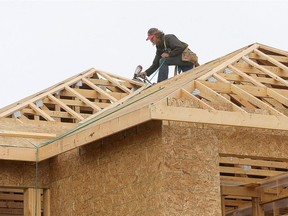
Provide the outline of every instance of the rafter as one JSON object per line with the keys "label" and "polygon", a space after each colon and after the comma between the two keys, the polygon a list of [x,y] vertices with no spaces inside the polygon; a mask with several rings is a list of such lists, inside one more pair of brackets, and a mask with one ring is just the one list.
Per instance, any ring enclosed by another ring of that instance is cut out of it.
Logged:
{"label": "rafter", "polygon": [[38,107],[33,103],[30,103],[29,105],[35,112],[39,114],[44,118],[49,121],[56,121],[51,117],[45,112]]}
{"label": "rafter", "polygon": [[250,53],[255,49],[256,49],[261,45],[257,44],[253,44],[253,45],[245,49],[241,52],[234,56],[228,60],[224,62],[218,66],[217,66],[204,75],[198,78],[200,80],[205,80],[211,76],[215,73],[221,70],[222,70],[227,67],[227,65],[233,64],[234,63],[240,59],[244,56]]}
{"label": "rafter", "polygon": [[257,68],[262,71],[269,76],[275,80],[278,81],[287,87],[288,87],[288,82],[282,78],[270,71],[253,61],[244,56],[243,55],[242,59],[249,64]]}
{"label": "rafter", "polygon": [[116,102],[117,100],[117,99],[110,95],[110,94],[103,90],[92,82],[86,78],[82,78],[83,82],[87,84],[90,87],[99,93],[105,96],[113,102]]}
{"label": "rafter", "polygon": [[242,112],[246,113],[246,111],[245,111],[236,105],[234,104],[229,100],[219,94],[213,90],[204,85],[200,82],[199,81],[195,81],[195,88],[200,90],[201,91],[200,96],[205,98],[205,97],[214,102],[215,103],[220,103],[218,102],[228,105],[228,107],[234,111]]}
{"label": "rafter", "polygon": [[97,71],[98,75],[99,74],[103,77],[108,80],[116,86],[122,90],[127,93],[131,93],[131,90],[126,87],[123,85],[122,85],[117,81],[113,79],[113,78],[106,74],[101,71]]}
{"label": "rafter", "polygon": [[93,109],[97,111],[100,111],[101,109],[100,107],[95,104],[79,93],[75,90],[68,86],[65,86],[65,90],[73,94],[74,95],[82,101]]}
{"label": "rafter", "polygon": [[68,106],[58,99],[51,94],[48,94],[48,98],[56,103],[65,110],[72,116],[73,116],[78,119],[81,120],[85,119],[79,114],[73,110]]}
{"label": "rafter", "polygon": [[258,55],[262,57],[266,60],[267,60],[273,64],[280,68],[284,71],[288,72],[288,67],[278,61],[267,55],[259,50],[255,49],[254,52]]}
{"label": "rafter", "polygon": [[183,97],[190,99],[196,104],[198,104],[198,107],[201,108],[209,110],[215,110],[215,109],[206,103],[195,96],[191,94],[191,93],[184,89],[181,89],[182,98]]}
{"label": "rafter", "polygon": [[260,82],[250,76],[243,72],[241,70],[237,68],[232,65],[228,65],[228,69],[229,68],[234,72],[245,79],[249,81],[255,85],[258,86],[265,87],[265,85],[264,85]]}

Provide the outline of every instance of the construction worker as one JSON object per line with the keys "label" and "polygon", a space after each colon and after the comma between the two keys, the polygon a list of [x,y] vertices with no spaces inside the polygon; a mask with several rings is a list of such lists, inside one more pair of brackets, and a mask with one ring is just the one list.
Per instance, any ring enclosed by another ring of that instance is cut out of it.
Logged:
{"label": "construction worker", "polygon": [[171,34],[165,34],[161,31],[156,28],[150,28],[148,31],[148,36],[146,40],[150,40],[153,45],[156,45],[156,54],[152,64],[146,71],[140,73],[140,77],[144,79],[147,76],[149,76],[155,72],[159,68],[158,80],[156,81],[159,82],[168,79],[169,71],[169,66],[172,65],[178,66],[179,72],[184,71],[182,72],[192,69],[194,65],[193,63],[186,61],[182,61],[182,52],[189,46],[185,43],[180,41],[175,35]]}

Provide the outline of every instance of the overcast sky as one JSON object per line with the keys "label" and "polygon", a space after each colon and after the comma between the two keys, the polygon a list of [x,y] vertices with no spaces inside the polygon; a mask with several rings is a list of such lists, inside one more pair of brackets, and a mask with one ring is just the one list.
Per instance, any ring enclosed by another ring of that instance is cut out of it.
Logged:
{"label": "overcast sky", "polygon": [[257,42],[283,50],[288,51],[288,32],[287,28],[288,12],[288,1],[282,0],[265,1],[255,0],[246,1],[228,0],[224,1],[210,0],[189,1],[173,0],[168,1],[146,0],[120,1],[80,0],[76,1],[62,0],[57,1],[31,0],[0,0],[0,70],[1,74],[0,95],[0,108],[38,92],[66,79],[93,67],[111,73],[131,78],[138,63],[145,69],[150,66],[155,54],[155,49],[150,42],[146,41],[147,31],[150,27],[157,27],[165,33],[173,33],[181,40],[188,43],[191,49],[197,53],[201,64],[222,56],[248,45]]}

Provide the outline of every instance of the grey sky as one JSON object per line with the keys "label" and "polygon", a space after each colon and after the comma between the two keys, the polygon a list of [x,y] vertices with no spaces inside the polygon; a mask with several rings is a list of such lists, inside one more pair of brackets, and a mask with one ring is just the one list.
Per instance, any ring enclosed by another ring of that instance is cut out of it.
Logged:
{"label": "grey sky", "polygon": [[288,51],[287,35],[288,1],[273,0],[269,1],[230,1],[209,1],[205,0],[195,1],[137,1],[87,1],[83,0],[75,1],[64,0],[60,1],[48,1],[0,0],[0,70],[1,74],[0,97],[0,108],[33,94],[92,67],[128,78],[132,78],[136,66],[140,64],[146,69],[152,62],[155,52],[155,47],[145,40],[147,30],[151,27],[156,27],[167,33],[173,33],[181,40],[188,43],[191,49],[198,54],[201,64],[227,54],[250,44],[257,42]]}

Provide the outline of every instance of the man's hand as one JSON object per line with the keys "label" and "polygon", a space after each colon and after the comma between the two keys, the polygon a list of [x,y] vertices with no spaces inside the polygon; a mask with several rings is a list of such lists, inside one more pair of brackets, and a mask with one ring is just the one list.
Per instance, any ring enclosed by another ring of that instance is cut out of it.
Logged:
{"label": "man's hand", "polygon": [[139,77],[142,77],[140,78],[145,79],[147,75],[148,74],[144,71],[145,72],[141,72],[139,75]]}
{"label": "man's hand", "polygon": [[160,56],[163,58],[168,58],[169,56],[169,54],[168,53],[164,53]]}

